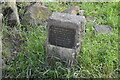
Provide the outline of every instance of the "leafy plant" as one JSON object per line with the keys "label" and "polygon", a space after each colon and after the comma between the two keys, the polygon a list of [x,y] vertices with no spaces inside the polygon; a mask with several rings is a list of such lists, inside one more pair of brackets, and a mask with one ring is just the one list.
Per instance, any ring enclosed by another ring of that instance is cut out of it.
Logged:
{"label": "leafy plant", "polygon": [[[71,2],[65,3],[60,2],[54,3],[49,3],[51,2],[47,3],[44,3],[49,7],[50,7],[53,12],[60,11],[62,11],[68,8],[69,6],[74,5],[80,6],[80,10],[81,9],[85,10],[85,14],[84,14],[86,18],[91,17],[95,17],[96,20],[93,22],[87,22],[86,25],[86,31],[84,39],[84,43],[82,45],[82,51],[78,56],[77,54],[77,58],[79,65],[75,65],[74,67],[70,68],[64,67],[60,62],[56,62],[54,70],[50,67],[52,66],[47,65],[47,60],[46,62],[47,57],[45,54],[45,47],[46,31],[46,27],[48,26],[43,26],[37,27],[39,26],[30,25],[26,32],[23,26],[19,27],[20,34],[26,42],[19,48],[23,49],[18,54],[16,58],[10,61],[9,60],[7,64],[3,69],[3,77],[8,78],[50,78],[48,79],[57,78],[117,78],[120,73],[120,65],[118,62],[118,36],[118,3],[114,2],[108,3],[110,2],[102,3],[89,2],[85,3],[86,2],[70,3]],[[109,25],[113,28],[113,33],[109,34],[99,34],[95,31],[93,27],[95,25]],[[7,32],[8,27],[4,26],[2,30]],[[8,23],[4,21],[5,25]],[[22,9],[21,11],[20,9],[21,13],[22,15]],[[7,34],[2,34],[5,35]]]}

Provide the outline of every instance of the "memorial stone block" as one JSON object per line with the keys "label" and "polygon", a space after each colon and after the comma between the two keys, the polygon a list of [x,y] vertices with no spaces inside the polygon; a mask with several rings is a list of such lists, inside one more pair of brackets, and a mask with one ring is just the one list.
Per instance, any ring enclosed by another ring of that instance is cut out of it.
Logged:
{"label": "memorial stone block", "polygon": [[71,14],[65,13],[54,12],[50,17],[48,21],[48,25],[47,32],[48,32],[46,42],[46,52],[47,56],[54,56],[59,58],[63,61],[69,61],[73,63],[76,63],[76,55],[80,52],[81,44],[82,43],[84,39],[83,39],[85,31],[85,24],[86,20],[84,16],[79,16]]}

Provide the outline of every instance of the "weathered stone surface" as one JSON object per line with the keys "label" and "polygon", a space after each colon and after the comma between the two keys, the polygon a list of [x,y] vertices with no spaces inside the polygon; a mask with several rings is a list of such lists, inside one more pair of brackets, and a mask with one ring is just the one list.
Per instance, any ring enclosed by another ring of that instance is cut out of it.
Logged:
{"label": "weathered stone surface", "polygon": [[[10,2],[2,3],[1,7],[3,11],[2,11],[4,18],[5,22],[6,21],[12,22],[8,20],[10,19],[8,18],[13,12],[15,19],[14,17],[15,22],[13,21],[11,21],[17,24],[20,24],[20,21],[18,12],[15,0],[12,1],[14,2]],[[17,25],[12,25],[15,26]],[[11,24],[11,23],[10,22],[10,24]],[[9,24],[9,26],[10,26],[10,25]]]}
{"label": "weathered stone surface", "polygon": [[2,24],[2,16],[3,18],[2,9],[2,5],[0,3],[0,28]]}
{"label": "weathered stone surface", "polygon": [[37,25],[42,24],[42,22],[47,20],[51,14],[51,12],[49,8],[39,3],[36,3],[32,5],[28,7],[28,8],[23,18],[23,19],[22,23],[26,25],[30,24]]}
{"label": "weathered stone surface", "polygon": [[2,4],[0,2],[0,13],[2,13]]}
{"label": "weathered stone surface", "polygon": [[0,14],[0,30],[1,32],[2,20],[3,14],[1,12]]}
{"label": "weathered stone surface", "polygon": [[113,32],[111,27],[107,25],[96,25],[98,26],[94,26],[94,27],[96,31],[96,32],[101,33],[109,33]]}
{"label": "weathered stone surface", "polygon": [[2,33],[1,29],[2,25],[2,14],[0,12],[0,80],[2,77]]}
{"label": "weathered stone surface", "polygon": [[73,6],[71,7],[61,13],[66,13],[73,14],[77,15],[80,9],[79,6]]}
{"label": "weathered stone surface", "polygon": [[54,12],[50,18],[49,17],[48,24],[48,33],[46,43],[46,52],[47,50],[46,54],[49,56],[54,56],[59,58],[63,61],[67,61],[65,60],[72,62],[72,63],[76,63],[76,59],[75,59],[77,54],[79,53],[81,47],[81,43],[82,43],[84,39],[83,40],[85,29],[85,24],[86,20],[84,16],[78,16],[70,14],[64,13],[62,13]]}
{"label": "weathered stone surface", "polygon": [[17,25],[18,23],[17,24],[17,19],[15,14],[12,9],[7,7],[8,8],[3,8],[3,14],[4,18],[3,16],[4,19],[2,19],[8,22],[8,26],[12,27]]}
{"label": "weathered stone surface", "polygon": [[15,19],[17,19],[14,13],[12,13],[8,15],[8,25],[12,27],[17,25],[17,20]]}

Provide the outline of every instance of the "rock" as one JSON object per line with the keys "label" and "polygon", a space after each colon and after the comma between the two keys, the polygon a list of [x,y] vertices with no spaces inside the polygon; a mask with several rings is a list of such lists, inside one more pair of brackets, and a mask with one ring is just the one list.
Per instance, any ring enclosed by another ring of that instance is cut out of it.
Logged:
{"label": "rock", "polygon": [[71,7],[61,13],[66,13],[73,14],[77,15],[80,9],[79,6],[73,6]]}
{"label": "rock", "polygon": [[76,64],[77,60],[76,62],[76,55],[80,52],[81,44],[82,43],[84,39],[83,36],[84,38],[85,24],[86,20],[84,16],[79,16],[71,14],[66,13],[62,13],[54,12],[50,18],[49,17],[48,24],[48,31],[47,29],[48,33],[46,43],[46,54],[49,56],[54,56],[60,58],[60,60],[65,61],[69,61],[74,64]]}
{"label": "rock", "polygon": [[11,26],[12,27],[17,25],[17,22],[16,17],[14,13],[10,13],[12,14],[8,15],[8,26]]}
{"label": "rock", "polygon": [[0,13],[0,30],[1,32],[2,23],[2,19],[3,15],[4,14]]}
{"label": "rock", "polygon": [[66,13],[73,14],[81,16],[83,16],[84,12],[86,11],[84,10],[80,10],[79,6],[73,6],[69,8],[68,9],[63,11],[62,13]]}
{"label": "rock", "polygon": [[0,2],[0,13],[2,13],[2,4]]}
{"label": "rock", "polygon": [[4,8],[3,11],[4,19],[2,19],[8,22],[8,24],[7,25],[11,27],[18,25],[17,24],[17,19],[15,14],[12,9],[8,7],[9,8]]}
{"label": "rock", "polygon": [[45,6],[40,3],[36,3],[28,7],[26,12],[23,18],[23,22],[22,20],[23,25],[27,25],[31,24],[34,25],[38,25],[42,24],[42,22],[47,20],[51,14],[51,12],[49,8]]}
{"label": "rock", "polygon": [[17,25],[18,24],[20,24],[20,21],[18,12],[16,4],[16,0],[12,0],[11,2],[7,2],[7,6],[11,8],[16,18]]}
{"label": "rock", "polygon": [[96,31],[96,32],[101,33],[109,33],[113,32],[111,27],[107,25],[98,25],[94,26],[94,27]]}
{"label": "rock", "polygon": [[[7,2],[7,3],[2,5],[2,8],[3,8],[3,16],[4,16],[4,19],[5,21],[9,21],[8,23],[9,23],[8,26],[16,26],[16,24],[20,24],[19,14],[18,14],[18,10],[17,10],[16,2],[15,3],[14,2]],[[10,22],[14,22],[14,24]],[[13,24],[13,25],[10,25],[10,24]],[[15,19],[13,20],[13,18]],[[11,15],[12,15],[12,16]],[[12,19],[11,19],[12,18]],[[9,20],[10,20],[10,21]],[[12,20],[13,20],[13,21]]]}
{"label": "rock", "polygon": [[2,16],[3,16],[0,12],[0,80],[2,77],[2,29],[1,31],[2,27],[1,29],[2,25]]}

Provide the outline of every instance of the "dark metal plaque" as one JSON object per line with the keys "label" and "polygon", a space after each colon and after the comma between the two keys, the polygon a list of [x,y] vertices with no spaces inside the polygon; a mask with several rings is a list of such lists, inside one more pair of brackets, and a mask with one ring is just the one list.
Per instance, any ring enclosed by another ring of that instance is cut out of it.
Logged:
{"label": "dark metal plaque", "polygon": [[73,48],[75,45],[75,36],[76,32],[75,29],[61,27],[55,26],[54,27],[53,25],[49,27],[49,43],[52,45],[54,45],[67,48]]}

